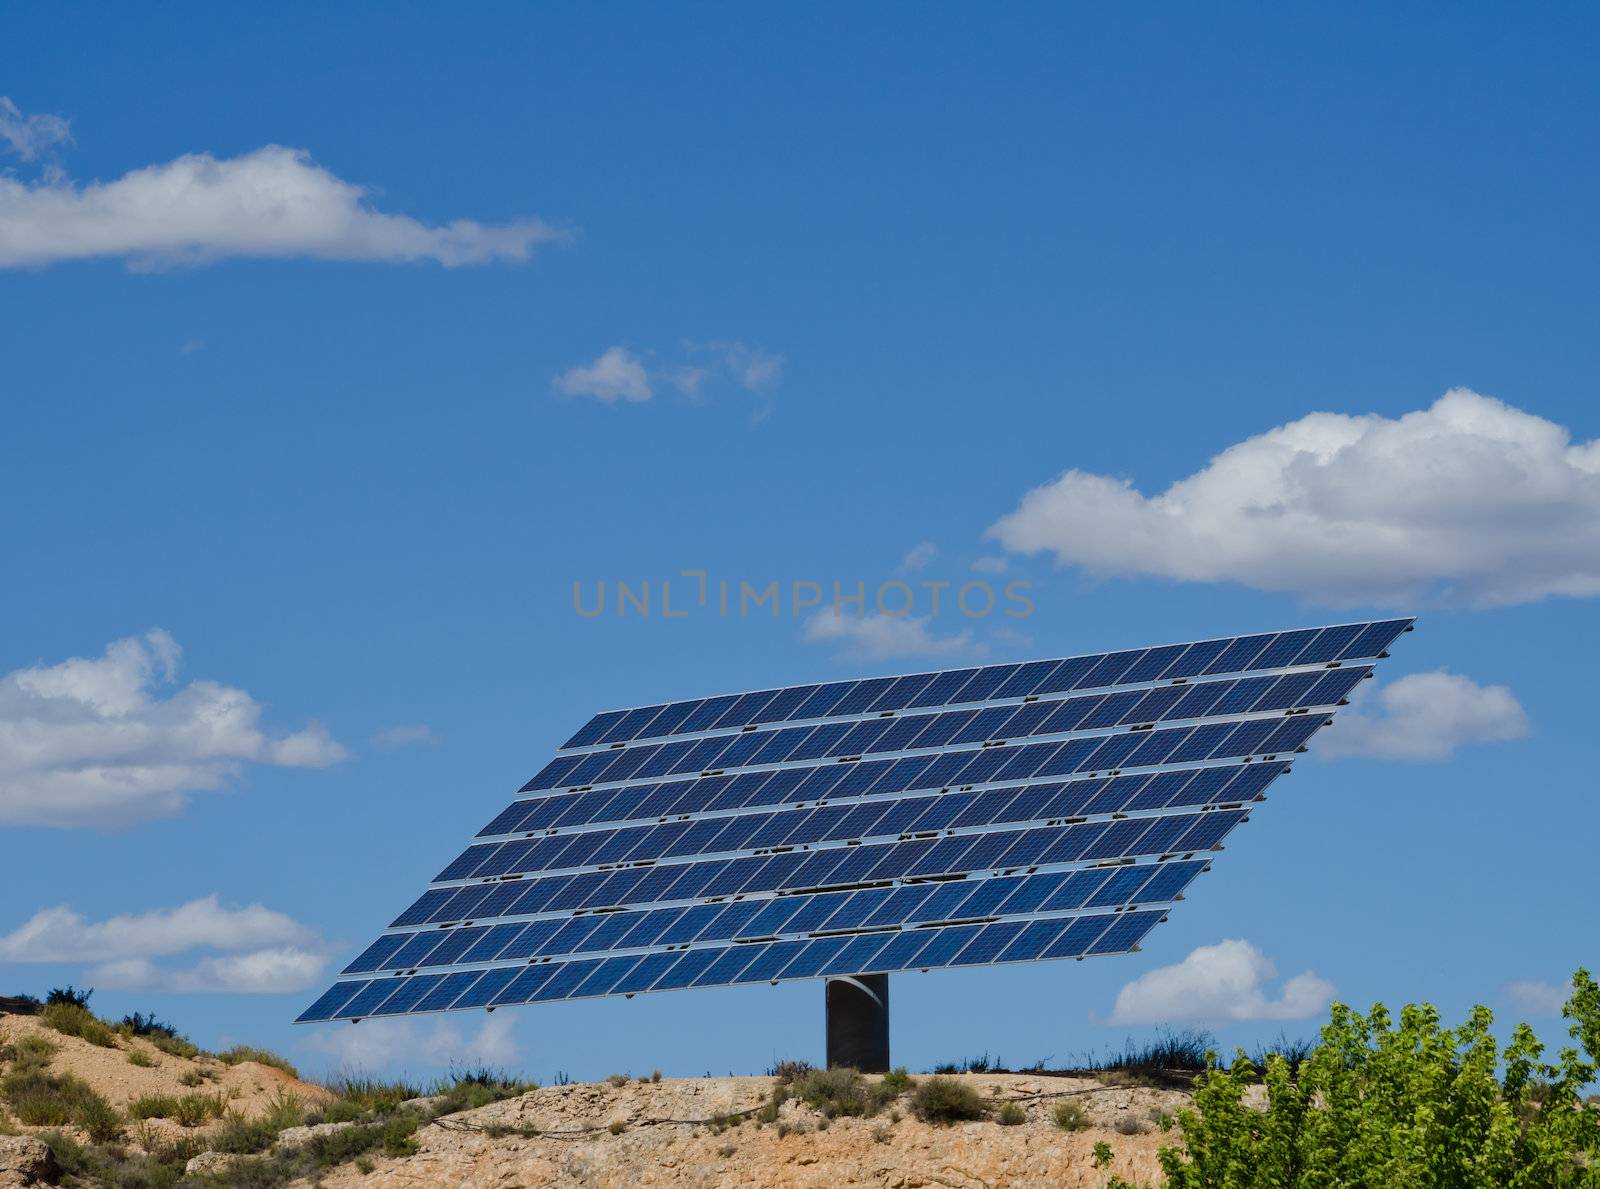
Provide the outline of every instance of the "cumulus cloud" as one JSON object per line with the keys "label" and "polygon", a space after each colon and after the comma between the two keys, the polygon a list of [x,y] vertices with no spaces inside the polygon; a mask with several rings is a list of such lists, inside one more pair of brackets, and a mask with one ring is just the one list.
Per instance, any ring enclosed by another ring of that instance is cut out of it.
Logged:
{"label": "cumulus cloud", "polygon": [[31,161],[53,146],[71,141],[70,126],[67,120],[59,116],[47,114],[24,114],[9,97],[0,96],[0,140],[6,144],[11,152],[24,161]]}
{"label": "cumulus cloud", "polygon": [[[19,927],[0,938],[0,961],[19,963],[92,963],[86,981],[109,988],[155,991],[268,993],[302,990],[319,980],[327,963],[326,948],[317,932],[285,915],[258,904],[230,909],[214,895],[173,907],[121,915],[93,923],[66,905],[41,909]],[[199,950],[221,951],[180,967],[158,964],[155,960]]]}
{"label": "cumulus cloud", "polygon": [[952,636],[936,636],[930,629],[931,617],[868,615],[851,615],[830,607],[817,612],[807,621],[804,633],[805,640],[816,642],[835,642],[842,645],[842,655],[861,660],[884,660],[919,657],[944,657],[980,653],[984,650],[974,642],[970,632],[964,631]]}
{"label": "cumulus cloud", "polygon": [[642,363],[623,346],[612,346],[591,363],[575,366],[557,376],[553,383],[557,391],[567,396],[588,396],[609,404],[621,400],[627,402],[642,402],[651,399],[654,391],[648,374]]}
{"label": "cumulus cloud", "polygon": [[1507,687],[1502,685],[1481,686],[1467,677],[1440,670],[1408,675],[1382,687],[1374,697],[1359,690],[1356,704],[1336,717],[1333,724],[1318,741],[1317,753],[1324,758],[1342,756],[1411,760],[1437,760],[1450,758],[1459,747],[1473,743],[1508,741],[1525,737],[1530,729],[1526,713]]}
{"label": "cumulus cloud", "polygon": [[220,788],[249,762],[290,767],[324,767],[345,759],[348,752],[317,723],[287,735],[270,736],[260,725],[262,707],[245,691],[205,680],[194,681],[161,697],[162,687],[175,681],[181,649],[167,632],[156,630],[110,644],[99,658],[74,658],[55,665],[21,669],[0,678],[0,825],[118,826],[179,811],[191,792]]}
{"label": "cumulus cloud", "polygon": [[1520,980],[1508,984],[1504,989],[1506,995],[1519,1010],[1535,1015],[1546,1016],[1560,1016],[1571,993],[1569,989],[1539,980]]}
{"label": "cumulus cloud", "polygon": [[1426,409],[1397,418],[1316,413],[1230,446],[1200,471],[1149,497],[1125,479],[1073,469],[1025,495],[1018,508],[992,526],[988,534],[1015,552],[1052,552],[1059,562],[1102,575],[1155,577],[1200,582],[1236,582],[1268,591],[1289,591],[1323,604],[1393,603],[1429,595],[1479,605],[1512,604],[1554,595],[1591,596],[1600,593],[1600,439],[1576,444],[1560,425],[1465,389],[1454,389]]}
{"label": "cumulus cloud", "polygon": [[515,1035],[514,1015],[503,1012],[485,1016],[477,1030],[467,1034],[452,1020],[367,1019],[354,1026],[318,1029],[305,1040],[305,1048],[328,1055],[337,1067],[352,1071],[378,1072],[388,1069],[415,1069],[418,1065],[511,1067],[519,1060],[521,1051]]}
{"label": "cumulus cloud", "polygon": [[372,744],[382,750],[393,750],[410,746],[427,745],[436,745],[439,740],[432,728],[425,724],[400,724],[381,730],[373,735],[371,739]]}
{"label": "cumulus cloud", "polygon": [[562,395],[592,397],[610,405],[618,401],[637,403],[651,400],[665,383],[693,402],[699,402],[714,391],[734,389],[755,396],[768,396],[780,381],[783,358],[739,342],[717,341],[708,343],[687,342],[681,345],[687,360],[656,364],[654,351],[642,358],[621,345],[612,345],[593,362],[572,367],[553,378],[552,387]]}
{"label": "cumulus cloud", "polygon": [[534,217],[494,226],[463,219],[435,225],[373,209],[365,188],[341,179],[315,163],[305,150],[270,145],[230,159],[199,152],[131,171],[116,180],[81,185],[53,173],[31,183],[0,175],[0,267],[42,266],[70,259],[121,258],[143,267],[194,264],[235,257],[264,258],[308,257],[327,260],[381,262],[433,261],[448,267],[528,259],[535,246],[563,235]]}
{"label": "cumulus cloud", "polygon": [[898,568],[900,572],[913,572],[922,570],[933,561],[939,552],[937,546],[933,542],[923,541],[912,547],[903,558]]}
{"label": "cumulus cloud", "polygon": [[1218,1024],[1227,1022],[1304,1019],[1320,1014],[1332,1000],[1334,986],[1308,970],[1284,982],[1276,998],[1270,997],[1268,985],[1276,976],[1275,965],[1246,940],[1232,939],[1194,949],[1181,963],[1152,970],[1125,985],[1118,994],[1109,1023],[1115,1025],[1139,1025],[1190,1022]]}

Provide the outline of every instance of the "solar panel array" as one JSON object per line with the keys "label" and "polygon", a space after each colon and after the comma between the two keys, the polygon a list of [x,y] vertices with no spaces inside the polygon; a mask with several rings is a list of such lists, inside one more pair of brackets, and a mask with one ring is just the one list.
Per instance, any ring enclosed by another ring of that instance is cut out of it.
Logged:
{"label": "solar panel array", "polygon": [[1097,655],[773,689],[596,714],[297,1021],[390,1016],[668,990],[1124,953],[1135,949],[1298,753],[1412,620],[1398,619],[1235,637]]}

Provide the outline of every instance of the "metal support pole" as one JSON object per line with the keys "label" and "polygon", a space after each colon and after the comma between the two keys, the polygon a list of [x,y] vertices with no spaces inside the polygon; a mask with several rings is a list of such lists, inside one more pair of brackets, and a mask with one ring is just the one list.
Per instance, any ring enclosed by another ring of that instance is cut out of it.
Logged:
{"label": "metal support pole", "polygon": [[828,1067],[850,1067],[868,1073],[884,1073],[890,1069],[889,1026],[889,991],[887,974],[830,977],[826,983],[826,1062]]}

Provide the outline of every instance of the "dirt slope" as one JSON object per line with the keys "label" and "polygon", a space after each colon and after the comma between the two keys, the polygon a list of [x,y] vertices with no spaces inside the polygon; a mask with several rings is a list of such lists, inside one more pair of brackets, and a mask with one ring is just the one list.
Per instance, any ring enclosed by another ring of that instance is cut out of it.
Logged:
{"label": "dirt slope", "polygon": [[[547,1088],[480,1109],[445,1117],[417,1132],[421,1150],[410,1157],[375,1159],[368,1173],[350,1164],[321,1177],[317,1183],[335,1189],[436,1186],[489,1187],[579,1186],[600,1188],[641,1186],[876,1186],[898,1189],[920,1186],[1103,1187],[1113,1173],[1136,1183],[1160,1181],[1155,1152],[1167,1139],[1152,1121],[1187,1102],[1183,1093],[1139,1088],[1108,1088],[1086,1079],[971,1074],[961,1076],[992,1102],[1017,1101],[1028,1119],[1015,1127],[979,1121],[943,1127],[918,1122],[902,1102],[874,1118],[839,1118],[829,1122],[797,1101],[784,1104],[777,1125],[714,1126],[705,1121],[758,1106],[769,1098],[771,1078],[666,1079],[658,1084],[589,1084]],[[1069,1134],[1054,1126],[1050,1114],[1065,1095],[1082,1104],[1092,1126]],[[1107,1169],[1094,1167],[1095,1143],[1108,1143],[1115,1156]]]}

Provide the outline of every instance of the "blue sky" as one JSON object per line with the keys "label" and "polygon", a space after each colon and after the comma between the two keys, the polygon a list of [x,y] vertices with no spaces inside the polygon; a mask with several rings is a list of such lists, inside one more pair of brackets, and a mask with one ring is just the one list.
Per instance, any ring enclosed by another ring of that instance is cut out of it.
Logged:
{"label": "blue sky", "polygon": [[[1093,1049],[1148,1030],[1132,1003],[1191,1003],[1227,1043],[1312,1031],[1324,999],[1486,1003],[1560,1038],[1549,990],[1587,961],[1582,900],[1595,823],[1584,708],[1600,562],[1593,236],[1597,17],[1585,8],[1499,9],[1116,13],[1058,8],[478,6],[467,19],[421,7],[78,10],[10,8],[0,108],[0,622],[0,991],[92,982],[102,1011],[157,1010],[208,1044],[251,1039],[317,1068],[346,1061],[427,1071],[463,1054],[550,1073],[746,1071],[821,1048],[821,988],[807,985],[563,1005],[396,1028],[292,1029],[287,1022],[593,710],[773,684],[1119,647],[1403,612],[1423,617],[1353,716],[1324,737],[1139,956],[896,979],[895,1057],[916,1067],[988,1048],[1016,1061]],[[904,619],[781,613],[578,616],[573,587],[692,585],[684,570],[754,587],[907,582],[918,600]],[[931,614],[929,582],[1027,583],[1030,616]]]}

